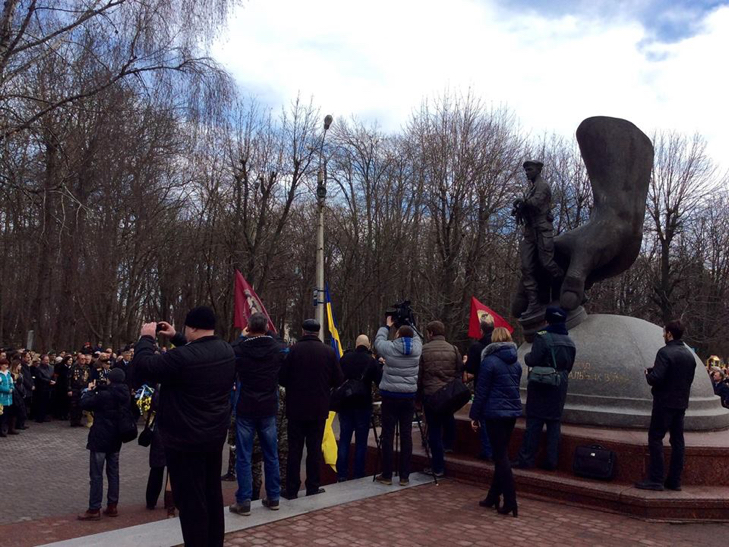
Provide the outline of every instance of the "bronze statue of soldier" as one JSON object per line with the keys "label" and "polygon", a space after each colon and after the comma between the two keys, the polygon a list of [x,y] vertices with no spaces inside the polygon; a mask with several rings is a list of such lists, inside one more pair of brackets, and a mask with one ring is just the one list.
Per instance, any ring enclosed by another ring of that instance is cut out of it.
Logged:
{"label": "bronze statue of soldier", "polygon": [[530,187],[523,199],[515,200],[513,213],[516,217],[517,222],[523,225],[523,237],[520,247],[522,282],[528,301],[528,307],[521,315],[522,319],[543,314],[544,307],[539,298],[539,278],[546,273],[554,280],[564,278],[564,272],[554,260],[554,247],[553,216],[551,210],[551,188],[541,175],[543,162],[529,160],[522,163],[527,178],[530,182]]}

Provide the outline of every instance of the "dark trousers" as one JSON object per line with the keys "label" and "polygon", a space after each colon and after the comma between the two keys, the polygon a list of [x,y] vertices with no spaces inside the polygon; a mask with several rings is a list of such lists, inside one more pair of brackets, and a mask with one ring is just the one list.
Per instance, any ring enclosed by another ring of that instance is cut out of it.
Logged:
{"label": "dark trousers", "polygon": [[[546,423],[546,438],[547,444],[546,449],[546,466],[550,468],[556,468],[558,463],[559,451],[559,444],[561,429],[561,422],[558,420],[546,420],[539,418],[530,418],[528,417],[526,421],[526,427],[521,447],[518,456],[518,462],[520,466],[527,467],[534,467],[540,438],[543,427]],[[491,438],[492,446],[494,441]]]}
{"label": "dark trousers", "polygon": [[338,478],[345,481],[348,477],[349,463],[349,452],[353,433],[355,438],[354,478],[364,477],[366,456],[371,414],[372,414],[371,405],[363,408],[345,410],[339,411],[340,436],[338,448],[337,468]]}
{"label": "dark trousers", "polygon": [[26,412],[26,419],[32,419],[34,418],[33,407],[33,398],[34,397],[30,396],[24,399]]}
{"label": "dark trousers", "polygon": [[105,463],[108,486],[107,497],[107,505],[117,504],[119,499],[119,491],[120,487],[119,474],[119,452],[108,453],[90,451],[90,486],[89,509],[93,510],[97,510],[101,508],[103,497],[103,474]]}
{"label": "dark trousers", "polygon": [[222,464],[222,444],[218,450],[200,452],[188,452],[165,448],[165,453],[175,504],[178,509],[185,547],[222,547],[224,540],[224,523],[223,500],[220,477]]}
{"label": "dark trousers", "polygon": [[479,431],[479,435],[481,446],[479,457],[491,459],[493,456],[493,452],[492,447],[485,424],[485,422],[481,421]]}
{"label": "dark trousers", "polygon": [[451,414],[439,414],[434,412],[425,407],[425,417],[428,429],[428,440],[430,447],[432,463],[432,468],[435,473],[442,473],[445,469],[445,450],[448,441],[451,449],[454,443],[454,433],[451,431],[455,429],[454,416]]}
{"label": "dark trousers", "polygon": [[164,467],[150,467],[146,490],[146,503],[147,507],[155,507],[157,503],[163,487],[164,477]]}
{"label": "dark trousers", "polygon": [[16,419],[15,425],[15,429],[23,429],[27,418],[27,413],[24,400],[19,398],[18,402],[13,404],[15,417]]}
{"label": "dark trousers", "polygon": [[53,407],[52,412],[53,416],[57,419],[64,420],[68,419],[69,409],[69,398],[65,389],[60,389],[57,383],[55,391],[53,391],[52,402]]}
{"label": "dark trousers", "polygon": [[50,409],[51,395],[51,390],[40,390],[36,389],[34,393],[34,399],[37,399],[37,403],[35,419],[38,423],[44,422],[46,420],[48,413]]}
{"label": "dark trousers", "polygon": [[74,390],[72,395],[70,399],[69,414],[70,420],[70,425],[75,426],[81,425],[83,411],[80,405],[80,391]]}
{"label": "dark trousers", "polygon": [[400,442],[400,464],[399,474],[401,481],[409,478],[412,453],[412,424],[414,412],[414,397],[408,398],[402,398],[382,397],[382,432],[381,437],[382,459],[382,476],[390,480],[393,474],[394,442],[396,424],[399,424]]}
{"label": "dark trousers", "polygon": [[488,494],[488,498],[495,499],[502,494],[505,507],[514,507],[516,503],[516,491],[508,453],[509,442],[516,422],[516,418],[485,419],[485,423],[492,448],[495,467],[493,481]]}
{"label": "dark trousers", "polygon": [[12,406],[3,406],[3,412],[0,416],[0,435],[5,436],[9,429],[10,420],[12,411]]}
{"label": "dark trousers", "polygon": [[664,483],[664,465],[663,442],[666,432],[670,432],[671,455],[668,475],[665,480],[666,484],[673,486],[680,486],[682,472],[684,464],[685,445],[684,440],[684,421],[685,409],[671,409],[653,407],[648,435],[648,441],[650,456],[650,467],[649,478],[651,482]]}
{"label": "dark trousers", "polygon": [[288,418],[288,435],[289,451],[287,463],[287,482],[286,487],[287,497],[292,498],[297,496],[301,484],[300,477],[300,469],[304,445],[307,449],[306,468],[306,479],[305,483],[307,495],[316,493],[321,483],[320,476],[320,468],[322,457],[322,443],[326,420],[297,420]]}

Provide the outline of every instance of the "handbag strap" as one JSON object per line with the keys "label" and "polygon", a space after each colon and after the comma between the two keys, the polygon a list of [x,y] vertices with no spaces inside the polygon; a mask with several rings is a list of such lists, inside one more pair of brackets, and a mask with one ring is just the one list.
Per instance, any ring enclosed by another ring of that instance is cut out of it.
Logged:
{"label": "handbag strap", "polygon": [[549,332],[545,332],[544,337],[548,344],[548,346],[550,350],[553,366],[553,367],[556,371],[557,367],[556,358],[553,345],[553,340],[551,335]]}
{"label": "handbag strap", "polygon": [[156,411],[154,411],[150,409],[147,416],[145,425],[145,429],[149,429],[154,422],[154,420],[156,417]]}

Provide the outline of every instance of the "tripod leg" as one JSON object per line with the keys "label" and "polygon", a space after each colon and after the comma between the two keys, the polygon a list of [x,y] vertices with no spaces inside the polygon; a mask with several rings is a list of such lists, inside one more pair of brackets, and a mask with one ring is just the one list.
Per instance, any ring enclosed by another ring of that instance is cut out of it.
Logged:
{"label": "tripod leg", "polygon": [[415,417],[418,424],[419,429],[425,450],[428,463],[430,467],[433,479],[436,486],[438,485],[438,480],[435,474],[432,463],[429,444],[426,437],[419,412],[416,407],[415,412]]}
{"label": "tripod leg", "polygon": [[400,431],[399,420],[397,420],[395,424],[395,460],[394,464],[393,475],[399,475],[400,463],[401,458],[400,449]]}
{"label": "tripod leg", "polygon": [[377,448],[377,452],[376,463],[374,468],[375,470],[373,476],[373,482],[375,482],[377,476],[380,470],[381,454],[382,454],[381,443],[381,438],[378,438],[376,427],[375,417],[373,413],[371,420],[371,425],[374,435],[376,443]]}

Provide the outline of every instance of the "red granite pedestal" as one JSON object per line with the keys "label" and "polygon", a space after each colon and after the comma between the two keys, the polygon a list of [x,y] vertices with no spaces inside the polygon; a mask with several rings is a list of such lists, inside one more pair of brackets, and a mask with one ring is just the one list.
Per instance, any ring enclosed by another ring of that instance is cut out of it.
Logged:
{"label": "red granite pedestal", "polygon": [[[518,494],[548,499],[560,502],[590,506],[597,509],[627,514],[650,520],[685,521],[729,521],[729,430],[709,432],[689,432],[685,433],[686,459],[681,492],[667,491],[659,492],[640,490],[633,487],[633,483],[643,479],[649,462],[646,430],[623,430],[578,426],[563,424],[562,430],[559,465],[556,471],[514,469]],[[449,478],[487,486],[492,480],[494,464],[476,459],[480,446],[478,435],[471,430],[465,409],[457,415],[457,439],[454,453],[446,455],[446,471]],[[617,453],[617,475],[611,482],[580,478],[572,473],[572,457],[576,446],[598,444]],[[418,430],[416,426],[413,431],[414,443],[413,470],[421,470],[428,465]],[[521,444],[524,431],[524,420],[519,418],[510,445],[510,453],[513,460]],[[374,473],[377,455],[373,436],[371,432],[368,459],[368,471]],[[538,465],[543,460],[543,441],[537,459]],[[666,437],[666,466],[670,455],[670,448]]]}

